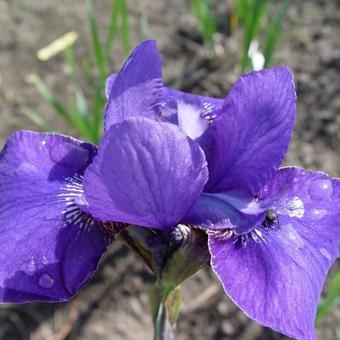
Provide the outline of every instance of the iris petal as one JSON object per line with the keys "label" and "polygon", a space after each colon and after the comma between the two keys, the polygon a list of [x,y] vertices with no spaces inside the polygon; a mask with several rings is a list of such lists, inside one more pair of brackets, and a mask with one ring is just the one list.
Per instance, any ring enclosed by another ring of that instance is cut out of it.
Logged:
{"label": "iris petal", "polygon": [[265,214],[265,209],[255,202],[238,199],[225,193],[217,194],[203,193],[192,208],[183,219],[183,223],[193,224],[209,230],[220,230],[231,229],[238,234],[250,232],[255,228],[257,224],[263,221]]}
{"label": "iris petal", "polygon": [[297,168],[281,169],[277,174],[263,189],[260,196],[261,200],[271,200],[271,207],[277,216],[277,220],[261,227],[242,238],[234,236],[227,238],[210,236],[209,246],[212,257],[211,263],[226,292],[232,299],[246,314],[260,323],[286,335],[306,340],[315,339],[314,322],[315,315],[323,284],[328,271],[335,260],[340,254],[340,180],[331,178],[322,173],[307,172]]}
{"label": "iris petal", "polygon": [[97,151],[94,146],[60,135],[22,131],[11,135],[0,155],[0,259],[1,263],[0,274],[0,302],[19,303],[37,301],[62,301],[70,299],[82,285],[84,285],[95,270],[102,255],[112,238],[91,217],[81,212],[74,203],[74,199],[82,193],[81,177]]}
{"label": "iris petal", "polygon": [[162,71],[161,67],[162,59],[157,49],[155,40],[146,40],[136,47],[119,72],[116,76],[114,75],[109,78],[106,85],[106,92],[108,95],[108,100],[105,113],[105,132],[114,124],[122,121],[127,118],[139,115],[151,118],[155,118],[156,114],[155,106],[158,102],[161,96],[162,84]]}
{"label": "iris petal", "polygon": [[99,152],[93,163],[86,172],[84,179],[85,196],[89,204],[89,209],[94,216],[103,221],[111,220],[121,222],[135,224],[142,226],[163,229],[176,225],[197,199],[200,194],[208,176],[204,154],[198,145],[182,133],[178,127],[168,123],[157,122],[146,118],[130,118],[119,124],[115,124],[105,135],[99,148]]}
{"label": "iris petal", "polygon": [[239,195],[254,197],[260,189],[269,179],[278,168],[287,150],[290,139],[295,117],[296,98],[292,76],[291,72],[285,67],[277,67],[243,75],[234,85],[230,91],[221,111],[206,132],[205,138],[210,141],[205,148],[209,169],[209,180],[205,188],[205,192],[234,192]]}

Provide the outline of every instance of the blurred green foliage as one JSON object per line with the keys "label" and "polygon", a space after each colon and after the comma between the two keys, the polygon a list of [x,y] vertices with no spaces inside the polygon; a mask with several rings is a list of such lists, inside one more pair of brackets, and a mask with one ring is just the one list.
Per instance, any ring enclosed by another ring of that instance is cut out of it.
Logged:
{"label": "blurred green foliage", "polygon": [[196,18],[199,30],[202,36],[204,43],[208,45],[213,43],[213,37],[217,30],[217,21],[212,11],[211,6],[211,0],[190,0],[191,7],[194,14]]}
{"label": "blurred green foliage", "polygon": [[[287,11],[289,3],[289,0],[281,0],[278,6],[276,1],[267,0],[236,0],[236,8],[235,13],[240,26],[243,32],[243,38],[241,64],[241,71],[242,73],[249,70],[270,66],[271,61],[282,32],[282,23]],[[263,65],[256,65],[256,53],[261,53],[263,56]],[[253,42],[257,42],[258,51],[251,52],[251,48]]]}
{"label": "blurred green foliage", "polygon": [[[240,65],[241,73],[254,69],[258,69],[269,66],[278,43],[282,32],[282,23],[288,8],[289,0],[281,0],[280,2],[267,0],[235,0],[235,4],[233,12],[230,16],[230,24],[232,31],[238,27],[242,30],[243,36],[242,48],[240,60]],[[211,0],[190,0],[192,11],[195,16],[200,33],[205,44],[210,48],[213,44],[213,40],[218,28],[218,20],[213,12],[213,8]]]}
{"label": "blurred green foliage", "polygon": [[[69,36],[71,32],[43,50],[53,57],[54,51],[48,52],[53,49],[62,50],[67,64],[70,77],[72,95],[67,104],[61,103],[53,94],[42,79],[37,75],[32,75],[30,79],[42,97],[66,123],[77,131],[78,135],[96,144],[98,143],[102,134],[103,118],[103,113],[106,101],[105,94],[105,83],[108,72],[108,65],[110,61],[114,42],[116,40],[118,31],[120,32],[120,39],[124,55],[127,56],[130,50],[130,35],[128,21],[128,12],[125,0],[112,0],[112,10],[105,45],[100,39],[97,21],[94,11],[92,0],[86,0],[87,12],[87,17],[89,25],[92,49],[92,60],[85,60],[79,64],[75,59],[73,47],[74,38],[70,44]],[[36,124],[42,128],[50,130],[46,121],[40,116],[32,110],[25,110],[25,114]],[[80,84],[82,78],[86,80],[86,95]],[[96,70],[95,75],[91,72],[93,68],[91,63],[93,63]]]}
{"label": "blurred green foliage", "polygon": [[316,320],[317,325],[319,325],[322,320],[327,314],[331,312],[333,308],[340,308],[340,274],[339,272],[334,274],[330,278],[328,286],[325,290],[325,294],[320,301],[317,313]]}

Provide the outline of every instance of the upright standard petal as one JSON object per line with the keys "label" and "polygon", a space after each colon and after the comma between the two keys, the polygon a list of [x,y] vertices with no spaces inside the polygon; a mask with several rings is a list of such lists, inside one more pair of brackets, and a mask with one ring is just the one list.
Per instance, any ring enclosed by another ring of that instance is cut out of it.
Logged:
{"label": "upright standard petal", "polygon": [[151,118],[156,116],[155,106],[158,102],[161,96],[162,82],[162,71],[161,69],[162,59],[157,49],[155,40],[147,40],[138,45],[129,57],[115,78],[109,78],[106,91],[110,91],[105,114],[105,132],[114,124],[122,121],[127,118],[135,116],[143,116]]}
{"label": "upright standard petal", "polygon": [[204,136],[211,141],[205,148],[209,169],[209,180],[205,188],[205,192],[221,192],[226,191],[253,197],[273,174],[279,166],[287,150],[295,117],[296,99],[292,75],[287,67],[277,67],[256,72],[252,72],[241,77],[231,89],[222,109]]}
{"label": "upright standard petal", "polygon": [[112,237],[107,234],[99,223],[94,221],[90,216],[80,212],[74,201],[82,195],[82,175],[96,153],[95,147],[68,137],[52,134],[23,131],[11,135],[0,155],[0,302],[15,303],[38,301],[62,301],[70,299],[82,285],[84,285],[95,270],[101,257]]}
{"label": "upright standard petal", "polygon": [[115,221],[128,223],[160,229],[165,229],[176,225],[198,198],[208,177],[206,161],[203,152],[197,144],[181,132],[179,128],[171,124],[158,122],[145,118],[130,118],[119,124],[115,124],[105,135],[99,148],[99,152],[92,164],[85,173],[84,184],[85,195],[91,212],[95,217],[103,221]]}
{"label": "upright standard petal", "polygon": [[239,307],[250,317],[262,324],[289,336],[305,340],[315,339],[314,322],[317,307],[326,274],[335,260],[340,254],[340,180],[331,178],[322,173],[307,172],[297,168],[286,168],[279,171],[262,191],[259,198],[268,205],[270,213],[259,227],[251,233],[237,237],[229,234],[224,237],[210,236],[209,246],[212,257],[211,263],[226,292]]}

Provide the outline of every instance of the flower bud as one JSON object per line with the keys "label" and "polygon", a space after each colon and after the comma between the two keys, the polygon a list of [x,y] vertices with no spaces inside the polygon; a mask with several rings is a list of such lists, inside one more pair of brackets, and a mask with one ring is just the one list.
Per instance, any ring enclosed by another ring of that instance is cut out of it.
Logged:
{"label": "flower bud", "polygon": [[137,253],[142,257],[144,261],[157,277],[158,281],[172,289],[194,273],[208,264],[210,259],[207,243],[207,236],[204,231],[181,224],[174,228],[164,231],[160,231],[147,228],[143,228],[131,225],[119,233],[120,237]]}

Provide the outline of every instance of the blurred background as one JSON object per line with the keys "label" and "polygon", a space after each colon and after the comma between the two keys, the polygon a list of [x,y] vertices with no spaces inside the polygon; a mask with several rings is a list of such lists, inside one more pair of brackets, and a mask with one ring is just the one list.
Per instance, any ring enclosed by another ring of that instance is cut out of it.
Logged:
{"label": "blurred background", "polygon": [[[199,0],[159,0],[96,0],[92,2],[83,0],[42,0],[0,0],[0,142],[1,146],[12,131],[19,129],[48,130],[62,132],[95,142],[100,140],[103,108],[105,104],[104,84],[106,76],[118,70],[125,57],[140,40],[151,37],[156,39],[163,58],[164,83],[184,91],[223,98],[240,74],[250,70],[280,64],[287,64],[294,71],[298,97],[298,115],[293,139],[285,163],[328,172],[333,177],[340,177],[339,147],[340,143],[340,39],[340,0],[285,1],[262,0]],[[7,305],[0,308],[0,339],[110,339],[152,339],[152,320],[149,312],[148,299],[153,277],[140,260],[122,244],[116,241],[106,256],[93,280],[70,303],[54,304]],[[183,286],[183,304],[178,326],[178,339],[219,339],[264,340],[286,338],[249,320],[228,298],[210,271],[205,269],[186,281]],[[340,339],[340,292],[339,263],[333,269],[325,288],[318,315],[317,332],[320,340]]]}

